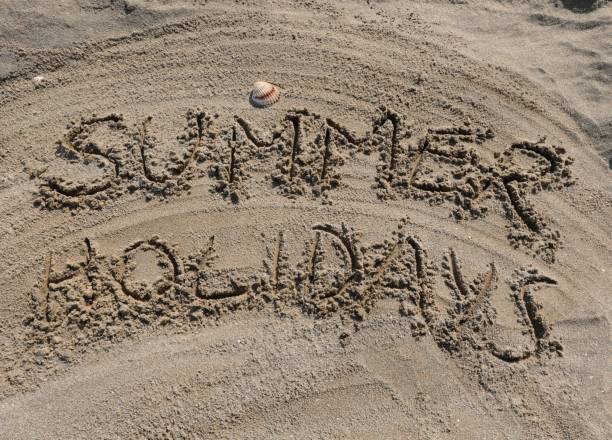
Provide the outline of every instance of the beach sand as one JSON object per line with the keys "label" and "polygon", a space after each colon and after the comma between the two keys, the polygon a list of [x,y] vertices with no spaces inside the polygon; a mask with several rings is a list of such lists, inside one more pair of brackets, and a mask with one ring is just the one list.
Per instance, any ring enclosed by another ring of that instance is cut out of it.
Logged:
{"label": "beach sand", "polygon": [[[582,0],[466,1],[247,1],[82,0],[78,1],[3,0],[0,9],[0,439],[358,439],[608,439],[612,430],[612,409],[609,323],[612,313],[612,8],[607,1]],[[248,98],[254,81],[277,84],[281,100],[268,108],[254,108]]]}

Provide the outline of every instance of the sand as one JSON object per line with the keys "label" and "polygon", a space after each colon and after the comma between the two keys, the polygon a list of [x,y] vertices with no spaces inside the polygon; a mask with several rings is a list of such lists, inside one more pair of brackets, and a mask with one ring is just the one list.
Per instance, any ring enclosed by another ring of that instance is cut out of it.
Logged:
{"label": "sand", "polygon": [[[608,2],[591,0],[457,1],[231,1],[91,0],[57,2],[4,0],[0,10],[0,439],[322,439],[607,439],[612,431],[610,320],[612,316],[612,87],[612,10]],[[280,86],[282,99],[269,108],[255,108],[248,102],[251,85],[260,79]]]}

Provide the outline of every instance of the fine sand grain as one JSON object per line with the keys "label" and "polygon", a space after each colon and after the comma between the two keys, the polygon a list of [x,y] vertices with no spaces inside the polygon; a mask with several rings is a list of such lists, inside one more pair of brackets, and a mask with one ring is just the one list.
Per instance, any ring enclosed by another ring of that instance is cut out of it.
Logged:
{"label": "fine sand grain", "polygon": [[[606,0],[303,1],[23,0],[0,0],[0,439],[328,439],[609,439],[612,428],[610,321],[612,314],[612,9]],[[269,108],[254,108],[248,100],[252,84],[259,79],[279,85],[282,98]]]}

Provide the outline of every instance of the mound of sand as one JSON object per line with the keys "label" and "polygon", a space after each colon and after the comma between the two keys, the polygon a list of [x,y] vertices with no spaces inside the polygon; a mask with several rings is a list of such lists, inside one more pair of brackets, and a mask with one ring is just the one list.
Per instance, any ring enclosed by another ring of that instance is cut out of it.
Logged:
{"label": "mound of sand", "polygon": [[[607,438],[611,429],[609,346],[612,191],[608,162],[611,152],[610,7],[603,1],[460,2],[202,1],[192,2],[90,0],[57,4],[35,1],[6,2],[0,8],[0,263],[0,439],[408,438],[441,439]],[[280,102],[262,110],[249,105],[249,91],[254,80],[272,81],[282,89]]]}

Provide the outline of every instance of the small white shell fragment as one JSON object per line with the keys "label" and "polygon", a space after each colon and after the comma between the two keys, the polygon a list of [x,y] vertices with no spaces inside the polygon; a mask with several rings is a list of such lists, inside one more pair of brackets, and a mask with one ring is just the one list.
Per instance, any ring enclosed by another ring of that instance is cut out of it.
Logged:
{"label": "small white shell fragment", "polygon": [[262,81],[258,81],[253,84],[253,88],[250,97],[251,104],[256,107],[264,108],[270,106],[278,101],[280,97],[280,88],[276,85],[268,82]]}
{"label": "small white shell fragment", "polygon": [[44,76],[40,75],[37,76],[35,76],[32,80],[35,86],[41,86],[46,80],[46,79]]}

